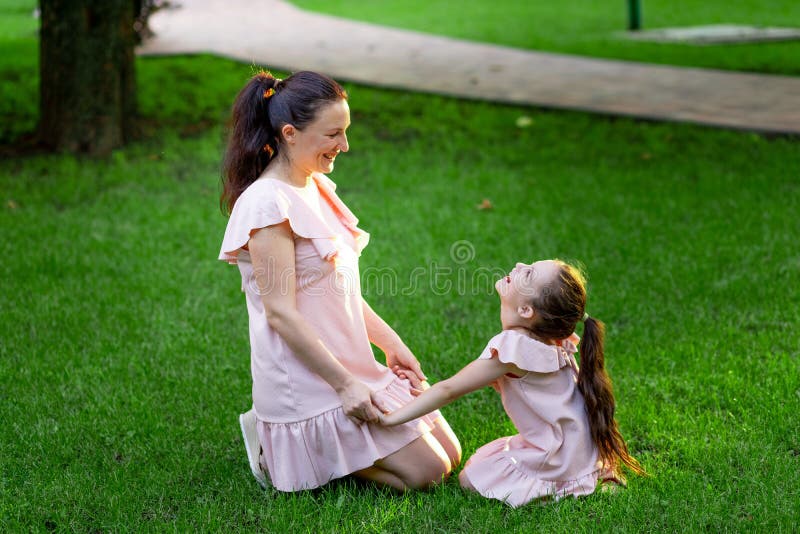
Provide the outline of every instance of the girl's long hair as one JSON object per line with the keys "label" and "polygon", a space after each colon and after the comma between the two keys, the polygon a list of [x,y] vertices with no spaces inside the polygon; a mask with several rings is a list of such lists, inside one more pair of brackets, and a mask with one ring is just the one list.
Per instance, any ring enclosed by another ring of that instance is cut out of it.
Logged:
{"label": "girl's long hair", "polygon": [[[579,345],[580,367],[577,386],[584,398],[592,440],[597,447],[601,461],[620,473],[620,463],[640,475],[646,474],[637,460],[631,456],[614,417],[616,407],[611,379],[605,369],[604,354],[605,325],[591,316],[584,320],[583,337]],[[555,280],[532,300],[538,318],[531,327],[532,332],[543,339],[565,339],[574,332],[576,324],[584,316],[586,305],[585,277],[575,267],[559,261],[560,268]]]}
{"label": "girl's long hair", "polygon": [[222,166],[222,192],[219,205],[224,213],[230,213],[242,192],[258,178],[270,162],[280,154],[282,146],[280,131],[284,125],[290,124],[301,130],[316,118],[317,113],[324,105],[347,98],[347,93],[339,84],[327,76],[312,71],[299,71],[280,81],[267,71],[260,71],[249,80],[234,100],[229,128],[229,135]]}
{"label": "girl's long hair", "polygon": [[592,438],[598,449],[602,460],[613,465],[623,464],[639,475],[646,474],[637,460],[631,456],[615,419],[615,402],[611,380],[605,369],[604,358],[605,325],[600,321],[589,316],[584,322],[583,338],[579,345],[580,369],[578,376],[578,387],[585,400]]}

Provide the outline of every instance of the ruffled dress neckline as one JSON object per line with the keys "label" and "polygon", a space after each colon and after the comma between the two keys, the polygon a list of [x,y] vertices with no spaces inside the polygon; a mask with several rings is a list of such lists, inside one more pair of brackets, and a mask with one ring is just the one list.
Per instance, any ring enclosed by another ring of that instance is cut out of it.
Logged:
{"label": "ruffled dress neckline", "polygon": [[573,355],[576,351],[580,338],[574,333],[556,345],[550,345],[515,330],[504,330],[491,340],[481,355],[481,360],[497,356],[503,363],[512,363],[521,369],[529,372],[546,373],[555,372],[566,366],[573,366],[577,373],[578,367]]}
{"label": "ruffled dress neckline", "polygon": [[369,234],[358,227],[359,220],[341,200],[335,192],[336,184],[324,175],[315,172],[304,187],[298,187],[278,179],[265,177],[259,178],[248,187],[237,200],[232,211],[218,258],[232,264],[238,263],[238,257],[256,230],[268,226],[288,221],[294,234],[311,240],[320,257],[326,260],[333,260],[345,245],[340,235],[328,224],[320,213],[309,208],[306,191],[313,185],[317,188],[321,197],[329,203],[339,221],[352,235],[355,241],[355,250],[358,255],[369,242]]}

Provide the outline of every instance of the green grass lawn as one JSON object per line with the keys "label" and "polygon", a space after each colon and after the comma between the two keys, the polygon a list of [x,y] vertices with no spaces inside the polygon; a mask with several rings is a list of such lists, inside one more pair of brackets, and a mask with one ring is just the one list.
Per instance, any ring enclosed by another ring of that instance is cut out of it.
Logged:
{"label": "green grass lawn", "polygon": [[[794,531],[800,517],[800,374],[797,370],[800,272],[800,147],[798,141],[687,125],[654,123],[458,100],[347,84],[352,108],[351,152],[339,158],[333,179],[373,240],[362,256],[362,269],[393,269],[398,287],[365,282],[366,299],[402,334],[432,379],[444,378],[475,357],[499,327],[498,304],[480,271],[510,268],[516,260],[556,257],[583,262],[590,277],[590,313],[608,324],[607,364],[615,382],[619,422],[633,452],[653,477],[632,479],[626,491],[515,509],[461,491],[454,479],[433,490],[397,495],[345,480],[311,492],[273,495],[259,491],[247,467],[235,417],[250,404],[249,352],[246,311],[237,270],[215,260],[226,221],[217,208],[222,125],[230,102],[252,68],[226,60],[200,56],[138,60],[140,107],[148,125],[142,140],[100,161],[61,155],[3,156],[0,162],[0,304],[0,531],[148,531],[395,532]],[[0,26],[3,142],[35,125],[36,25],[24,26],[31,2],[0,7],[0,21],[18,12],[19,25]],[[513,432],[494,391],[486,388],[444,409],[468,456],[482,443]],[[467,241],[475,257],[460,263],[450,252],[458,241]],[[418,267],[427,274],[410,290],[409,281]],[[523,114],[533,120],[528,128],[514,124]],[[484,198],[492,201],[492,210],[476,209]]]}
{"label": "green grass lawn", "polygon": [[[360,0],[293,0],[294,4],[304,8],[333,15],[419,31],[537,50],[648,62],[796,75],[800,74],[800,41],[772,43],[700,46],[681,44],[645,43],[624,39],[618,34],[627,28],[627,0],[609,2],[580,0],[544,1],[521,0],[465,1],[445,0],[386,0],[367,2]],[[800,27],[800,2],[793,0],[746,0],[731,2],[720,0],[641,0],[644,29],[722,24],[738,24],[759,26]]]}

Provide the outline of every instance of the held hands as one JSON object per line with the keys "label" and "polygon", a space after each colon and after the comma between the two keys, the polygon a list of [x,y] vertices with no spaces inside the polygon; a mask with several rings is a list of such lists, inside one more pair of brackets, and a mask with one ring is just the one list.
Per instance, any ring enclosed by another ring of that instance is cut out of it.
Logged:
{"label": "held hands", "polygon": [[[337,391],[341,400],[344,413],[354,422],[358,424],[366,423],[379,423],[385,426],[394,426],[401,422],[398,416],[391,412],[376,399],[373,392],[362,381],[354,380]],[[386,352],[387,365],[399,378],[408,380],[411,386],[410,394],[417,396],[430,387],[418,361],[411,351],[402,343],[395,350]]]}
{"label": "held hands", "polygon": [[[409,403],[391,412],[381,407],[381,413],[379,415],[379,423],[384,426],[394,426],[408,421],[415,418],[408,413],[409,406],[413,405],[415,403]],[[426,380],[419,383],[418,388],[412,388],[410,391],[413,396],[418,396],[431,387]],[[403,376],[400,374],[411,373],[407,370],[401,369],[399,371],[395,371],[399,376]]]}
{"label": "held hands", "polygon": [[431,385],[425,380],[420,380],[414,372],[407,368],[396,365],[391,369],[399,378],[408,380],[411,385],[410,393],[415,397],[420,395],[424,391],[428,389]]}
{"label": "held hands", "polygon": [[[400,418],[397,411],[390,413],[388,409],[375,397],[374,393],[366,385],[359,381],[355,381],[340,391],[339,396],[342,401],[343,409],[348,418],[356,424],[371,423],[378,423],[384,426],[394,426],[403,422]],[[430,386],[424,381],[421,385],[426,389]]]}
{"label": "held hands", "polygon": [[390,413],[379,414],[379,421],[381,425],[386,426],[393,426],[398,425],[400,421],[397,417],[395,412]]}
{"label": "held hands", "polygon": [[396,375],[402,379],[408,379],[413,389],[411,394],[418,394],[424,389],[421,384],[428,379],[423,372],[418,361],[408,347],[401,343],[395,350],[386,352],[387,365]]}
{"label": "held hands", "polygon": [[379,422],[381,413],[376,405],[376,401],[373,397],[373,392],[362,381],[354,380],[338,392],[344,413],[356,424],[366,423],[375,423]]}
{"label": "held hands", "polygon": [[[391,369],[399,378],[408,380],[411,386],[410,393],[415,397],[421,395],[422,392],[430,388],[427,378],[421,370],[420,365],[418,361],[407,347],[403,346],[401,350],[391,354],[387,353],[387,363]],[[379,414],[379,421],[382,426],[394,426],[410,420],[407,411],[408,405],[390,413],[386,410],[382,410],[383,413]],[[405,416],[402,412],[406,412]]]}

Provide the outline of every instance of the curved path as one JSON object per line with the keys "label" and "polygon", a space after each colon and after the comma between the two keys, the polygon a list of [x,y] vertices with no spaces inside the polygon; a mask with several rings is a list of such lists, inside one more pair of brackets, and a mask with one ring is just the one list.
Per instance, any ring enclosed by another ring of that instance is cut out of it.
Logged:
{"label": "curved path", "polygon": [[138,53],[148,55],[199,53],[212,53],[279,70],[318,70],[338,79],[374,85],[510,103],[579,110],[652,119],[689,122],[763,132],[800,134],[800,77],[742,73],[598,59],[525,50],[461,40],[364,23],[304,11],[282,0],[181,0],[178,8],[160,10],[150,17],[150,25],[156,35],[141,47]]}

